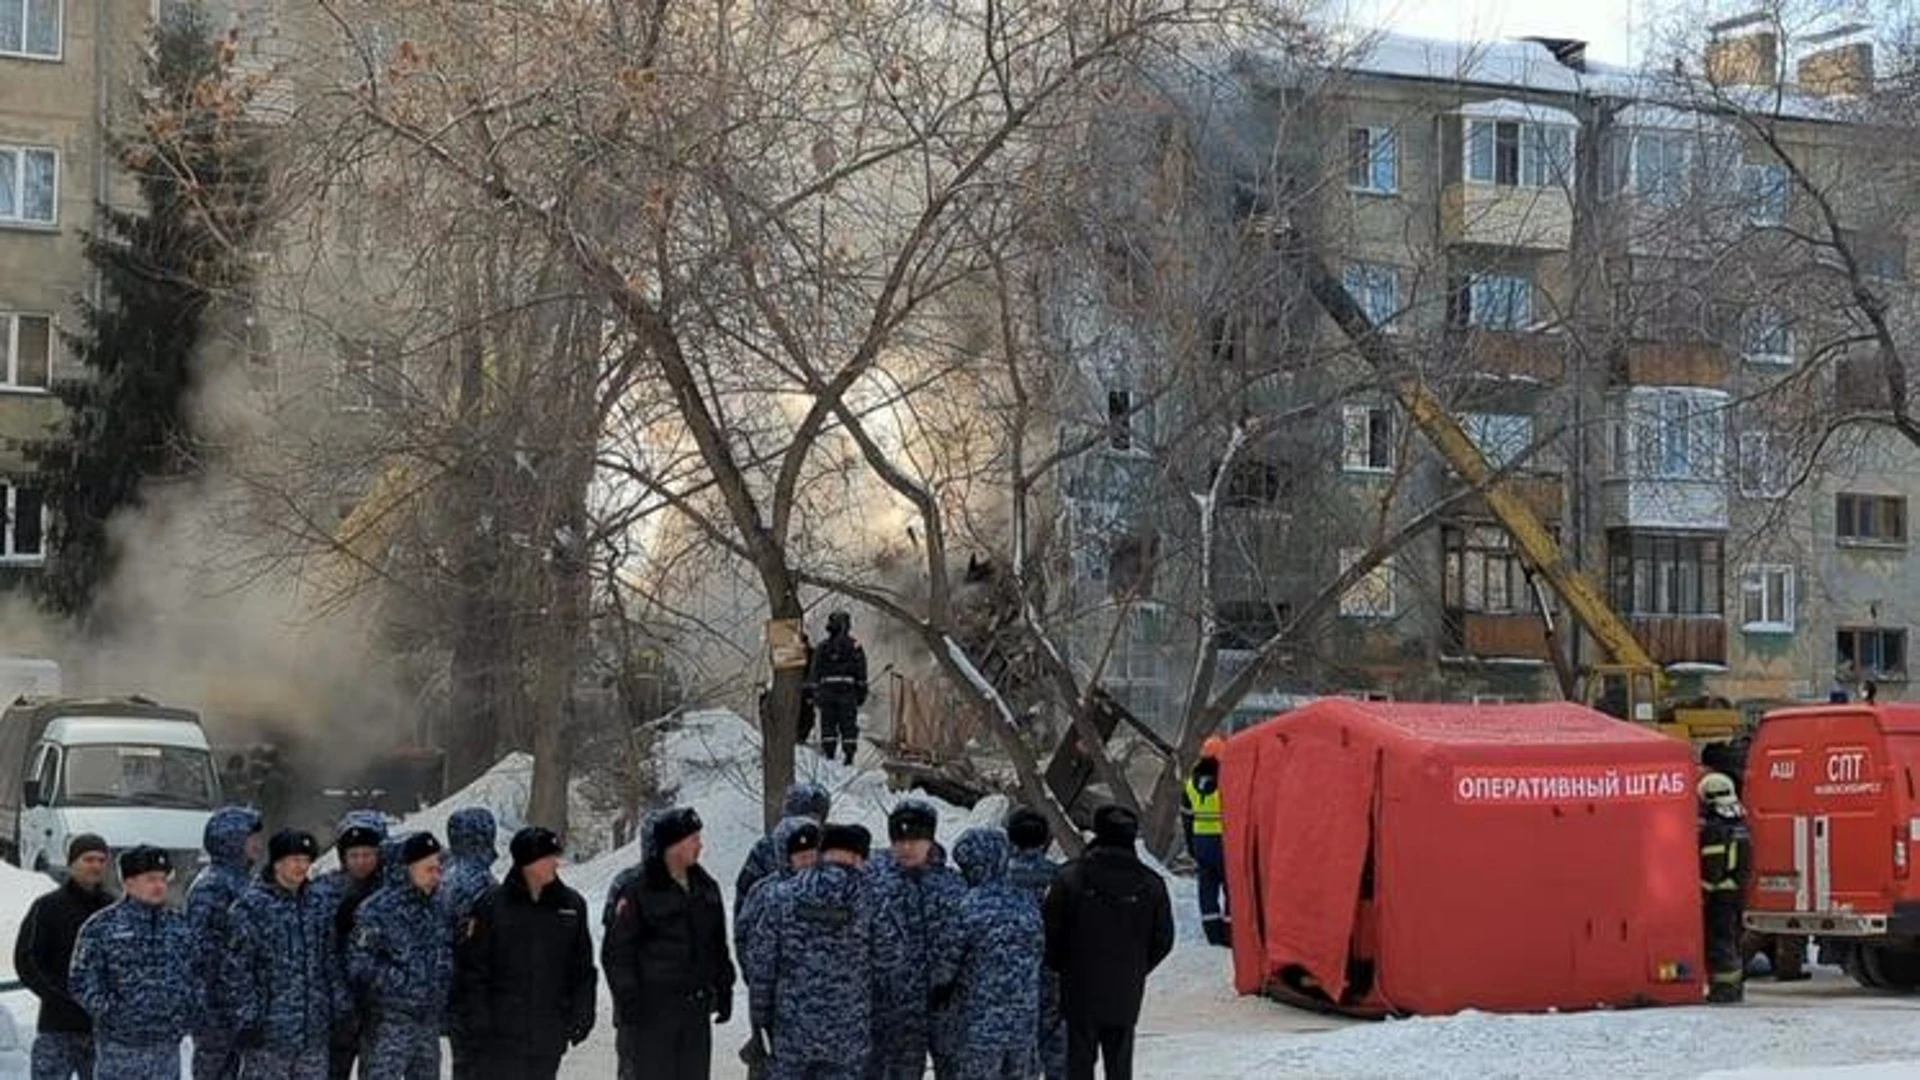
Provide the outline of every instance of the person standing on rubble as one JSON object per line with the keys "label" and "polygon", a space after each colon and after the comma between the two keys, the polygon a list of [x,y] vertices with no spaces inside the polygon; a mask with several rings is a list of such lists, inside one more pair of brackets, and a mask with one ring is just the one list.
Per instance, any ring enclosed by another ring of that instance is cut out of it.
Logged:
{"label": "person standing on rubble", "polygon": [[1194,766],[1184,787],[1181,815],[1189,851],[1197,865],[1197,896],[1203,932],[1209,945],[1227,947],[1231,946],[1231,916],[1227,906],[1224,848],[1224,815],[1220,771],[1220,758],[1227,741],[1219,736],[1209,736],[1202,745],[1200,760]]}
{"label": "person standing on rubble", "polygon": [[1704,939],[1709,979],[1709,1003],[1737,1003],[1743,1000],[1744,961],[1741,946],[1745,888],[1751,876],[1752,841],[1733,781],[1723,773],[1713,772],[1702,777],[1697,786],[1700,804],[1699,847],[1701,887],[1703,891]]}
{"label": "person standing on rubble", "polygon": [[827,619],[828,637],[814,652],[806,680],[819,714],[822,733],[821,752],[826,759],[834,760],[837,748],[846,765],[852,765],[857,751],[858,729],[858,710],[868,699],[868,665],[864,649],[852,635],[850,615],[843,611],[834,611]]}

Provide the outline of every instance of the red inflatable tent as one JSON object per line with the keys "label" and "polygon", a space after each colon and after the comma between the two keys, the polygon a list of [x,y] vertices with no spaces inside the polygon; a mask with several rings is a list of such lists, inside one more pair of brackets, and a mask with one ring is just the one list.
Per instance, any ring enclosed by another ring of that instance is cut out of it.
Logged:
{"label": "red inflatable tent", "polygon": [[1507,706],[1381,704],[1327,698],[1233,736],[1223,758],[1228,883],[1233,907],[1235,988],[1359,1015],[1448,1013],[1464,1009],[1523,1011],[1700,1002],[1704,971],[1692,756],[1686,744],[1566,703]]}

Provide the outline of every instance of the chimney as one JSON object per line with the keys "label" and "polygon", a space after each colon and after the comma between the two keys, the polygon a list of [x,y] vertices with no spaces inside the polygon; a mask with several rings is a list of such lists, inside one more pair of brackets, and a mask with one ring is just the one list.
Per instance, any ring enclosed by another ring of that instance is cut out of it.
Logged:
{"label": "chimney", "polygon": [[1871,92],[1875,82],[1873,42],[1865,36],[1871,27],[1855,21],[1802,39],[1814,49],[1801,58],[1796,65],[1796,81],[1802,90],[1822,97],[1861,96]]}
{"label": "chimney", "polygon": [[1709,29],[1712,35],[1705,49],[1705,72],[1711,83],[1722,86],[1774,86],[1779,80],[1779,37],[1773,26],[1772,18],[1766,11],[1751,14],[1713,24]]}

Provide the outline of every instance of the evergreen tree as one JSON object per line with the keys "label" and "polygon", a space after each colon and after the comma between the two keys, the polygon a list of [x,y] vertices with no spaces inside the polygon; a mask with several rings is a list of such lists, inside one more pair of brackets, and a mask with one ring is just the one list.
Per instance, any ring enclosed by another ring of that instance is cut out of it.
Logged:
{"label": "evergreen tree", "polygon": [[49,561],[40,583],[43,606],[68,615],[85,615],[112,574],[118,557],[107,526],[116,513],[142,504],[144,485],[195,475],[202,457],[187,413],[213,317],[244,299],[249,279],[249,248],[262,219],[266,177],[260,142],[247,117],[252,84],[234,69],[234,42],[216,36],[206,11],[198,3],[165,5],[145,58],[146,79],[134,132],[115,138],[113,150],[139,190],[143,206],[138,212],[99,206],[97,230],[85,235],[85,255],[100,277],[99,301],[80,300],[80,329],[66,339],[86,372],[55,387],[68,410],[64,433],[30,448],[52,514]]}

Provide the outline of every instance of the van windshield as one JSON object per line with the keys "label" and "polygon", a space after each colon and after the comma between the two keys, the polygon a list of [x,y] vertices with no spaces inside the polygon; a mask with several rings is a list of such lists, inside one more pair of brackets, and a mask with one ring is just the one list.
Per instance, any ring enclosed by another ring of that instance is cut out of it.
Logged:
{"label": "van windshield", "polygon": [[65,750],[64,773],[57,803],[62,806],[144,806],[211,809],[217,804],[218,792],[210,755],[207,750],[185,747],[124,744],[70,746]]}

